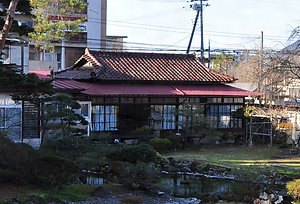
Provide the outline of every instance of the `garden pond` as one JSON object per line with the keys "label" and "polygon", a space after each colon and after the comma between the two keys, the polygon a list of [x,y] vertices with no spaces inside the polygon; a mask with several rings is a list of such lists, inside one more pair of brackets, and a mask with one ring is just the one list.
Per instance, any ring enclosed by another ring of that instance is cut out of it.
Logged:
{"label": "garden pond", "polygon": [[[155,184],[163,189],[161,193],[167,193],[175,197],[184,198],[196,198],[204,201],[208,199],[211,201],[227,200],[228,201],[240,201],[249,202],[253,203],[253,200],[259,197],[263,192],[265,187],[262,185],[258,185],[251,182],[247,182],[239,181],[233,179],[215,178],[211,178],[203,176],[182,174],[178,175],[171,175],[166,174]],[[85,180],[87,184],[100,185],[105,184],[105,179],[94,176],[87,176]],[[274,190],[281,192],[285,191],[285,185],[276,185]]]}

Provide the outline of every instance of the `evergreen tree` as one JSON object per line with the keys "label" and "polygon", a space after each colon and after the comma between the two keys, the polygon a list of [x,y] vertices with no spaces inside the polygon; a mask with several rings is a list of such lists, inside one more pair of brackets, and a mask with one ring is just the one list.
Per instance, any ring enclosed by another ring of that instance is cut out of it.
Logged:
{"label": "evergreen tree", "polygon": [[[3,8],[3,13],[6,13],[6,21],[0,20],[0,25],[2,28],[0,35],[0,54],[4,47],[6,39],[10,30],[12,29],[17,32],[21,35],[25,34],[26,36],[29,32],[29,36],[37,43],[37,47],[43,43],[44,48],[49,49],[53,51],[54,47],[50,44],[61,40],[63,36],[67,38],[77,33],[81,30],[79,25],[87,20],[80,16],[86,10],[87,4],[79,0],[1,0],[0,7]],[[16,10],[24,14],[32,15],[33,12],[35,25],[33,30],[26,26],[19,26],[14,20]],[[73,17],[74,15],[79,17]]]}
{"label": "evergreen tree", "polygon": [[238,63],[235,61],[234,61],[236,58],[237,57],[231,54],[228,54],[223,51],[221,51],[221,54],[216,57],[216,58],[212,60],[213,64],[213,68],[218,71],[225,74],[228,74],[230,68],[237,66]]}
{"label": "evergreen tree", "polygon": [[216,140],[220,139],[221,135],[217,130],[215,126],[205,117],[204,112],[204,107],[198,104],[188,103],[183,103],[179,108],[178,112],[176,114],[178,115],[179,119],[178,125],[181,129],[182,134],[185,136],[185,141],[186,143],[188,137],[191,136],[199,139],[199,143],[202,139],[207,138],[212,140]]}
{"label": "evergreen tree", "polygon": [[87,4],[79,0],[30,0],[30,4],[34,9],[34,20],[35,24],[34,31],[28,35],[37,43],[37,47],[41,46],[43,43],[43,47],[52,51],[54,50],[53,42],[61,41],[63,36],[67,39],[71,36],[81,31],[80,24],[86,21],[86,18],[80,17],[82,13],[86,10]]}
{"label": "evergreen tree", "polygon": [[[19,0],[11,0],[7,11],[7,16],[1,32],[0,35],[0,54],[1,54],[5,44],[6,39],[8,35],[8,33],[12,25],[14,19],[14,15],[18,4]],[[1,4],[3,4],[2,2]]]}
{"label": "evergreen tree", "polygon": [[25,101],[29,101],[34,103],[38,103],[48,97],[52,95],[54,92],[53,88],[51,84],[52,80],[40,80],[36,74],[31,73],[27,74],[23,74],[17,66],[13,65],[8,65],[0,63],[0,90],[9,90],[13,93],[12,96],[14,100],[19,101],[23,100]]}
{"label": "evergreen tree", "polygon": [[87,125],[88,123],[83,116],[82,116],[74,111],[81,108],[80,104],[72,99],[66,95],[56,95],[48,99],[43,108],[43,128],[42,126],[43,132],[42,136],[44,139],[45,131],[49,129],[57,131],[55,136],[70,136],[75,134],[77,130],[84,132],[80,129],[76,129],[77,124]]}

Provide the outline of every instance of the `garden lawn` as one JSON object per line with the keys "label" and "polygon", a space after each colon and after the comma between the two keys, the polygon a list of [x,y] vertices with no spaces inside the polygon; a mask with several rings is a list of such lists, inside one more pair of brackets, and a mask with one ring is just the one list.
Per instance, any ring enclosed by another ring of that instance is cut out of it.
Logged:
{"label": "garden lawn", "polygon": [[204,147],[187,149],[180,151],[167,153],[163,155],[166,157],[172,157],[176,160],[201,161],[200,162],[223,166],[231,168],[233,174],[238,176],[256,178],[263,172],[272,170],[276,170],[277,174],[292,176],[300,178],[300,155],[290,155],[288,149],[281,149],[277,146],[273,146],[272,150],[266,145],[264,146],[253,146],[252,148],[241,146],[226,146]]}

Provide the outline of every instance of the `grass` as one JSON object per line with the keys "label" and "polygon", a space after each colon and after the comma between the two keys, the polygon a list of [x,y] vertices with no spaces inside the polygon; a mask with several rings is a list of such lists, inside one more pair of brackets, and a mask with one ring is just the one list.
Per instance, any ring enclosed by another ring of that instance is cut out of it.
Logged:
{"label": "grass", "polygon": [[[22,186],[10,184],[0,184],[0,204],[9,203],[10,199],[14,198],[23,203],[27,198],[31,197],[40,198],[44,201],[59,203],[62,202],[67,201],[71,202],[85,200],[89,199],[92,195],[92,193],[95,189],[99,187],[99,185],[67,185],[61,186],[63,187],[59,189],[47,190],[41,189],[35,186]],[[132,193],[132,189],[130,189],[126,186],[121,184],[109,183],[111,184],[104,184],[103,187],[108,194],[117,195],[127,193]]]}
{"label": "grass", "polygon": [[88,185],[68,185],[64,186],[60,189],[46,190],[40,189],[37,187],[29,189],[28,186],[20,186],[16,185],[14,186],[10,184],[1,184],[5,187],[10,186],[10,188],[6,188],[5,192],[0,192],[0,203],[7,203],[6,200],[13,198],[15,198],[23,202],[27,199],[25,198],[31,197],[40,198],[45,201],[54,201],[59,202],[66,201],[75,201],[88,199],[95,188],[99,187],[98,186]]}
{"label": "grass", "polygon": [[53,198],[59,200],[63,200],[74,201],[88,199],[91,195],[92,192],[95,188],[95,186],[87,185],[68,185],[66,186],[65,186],[60,190],[59,191],[54,193],[54,195],[52,195]]}
{"label": "grass", "polygon": [[[163,155],[166,157],[172,157],[176,160],[181,160],[196,161],[213,164],[221,166],[225,166],[232,169],[232,173],[239,176],[249,176],[256,177],[261,174],[261,172],[272,169],[278,171],[278,173],[288,175],[295,175],[300,176],[300,155],[286,155],[282,153],[278,146],[273,146],[272,150],[267,146],[255,146],[251,148],[240,146],[220,147],[204,147],[196,149],[194,148],[183,150],[185,151],[171,152]],[[280,156],[289,156],[287,157],[282,157],[278,158],[278,154]]]}

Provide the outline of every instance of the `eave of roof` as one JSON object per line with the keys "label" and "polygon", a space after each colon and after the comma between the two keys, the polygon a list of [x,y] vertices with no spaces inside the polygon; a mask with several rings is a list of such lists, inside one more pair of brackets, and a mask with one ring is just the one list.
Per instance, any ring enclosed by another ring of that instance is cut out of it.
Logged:
{"label": "eave of roof", "polygon": [[118,96],[122,95],[122,96],[126,95],[135,96],[133,95],[144,96],[162,95],[167,96],[165,95],[172,96],[183,95],[181,92],[168,85],[140,85],[142,84],[136,85],[128,85],[110,84],[112,85],[106,84],[96,84],[81,92],[82,93],[87,95],[100,96]]}
{"label": "eave of roof", "polygon": [[69,92],[76,92],[84,95],[91,96],[151,96],[203,96],[212,97],[219,96],[236,97],[257,96],[261,95],[261,94],[226,85],[222,84],[216,85],[170,85],[138,84],[105,84],[89,83],[79,82],[75,80],[65,80],[57,79],[53,81],[54,90],[57,90]]}

